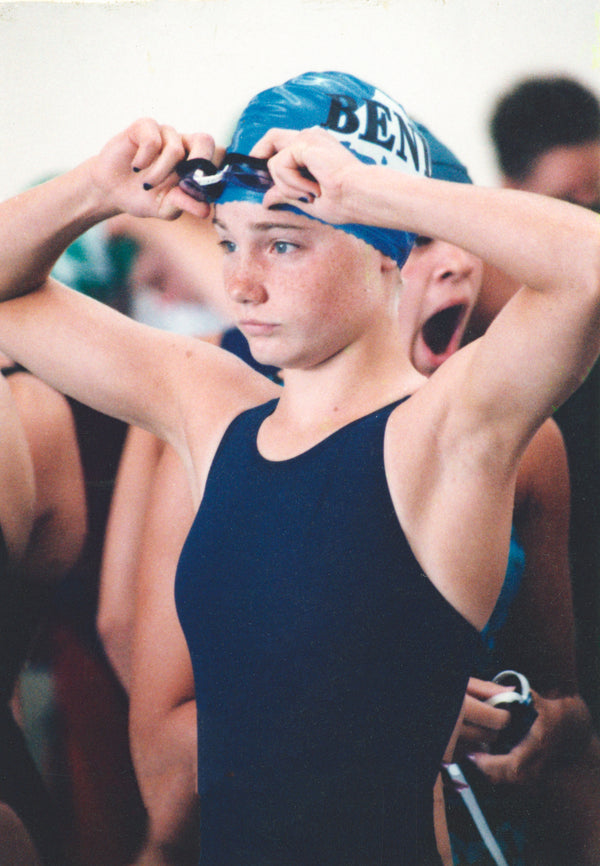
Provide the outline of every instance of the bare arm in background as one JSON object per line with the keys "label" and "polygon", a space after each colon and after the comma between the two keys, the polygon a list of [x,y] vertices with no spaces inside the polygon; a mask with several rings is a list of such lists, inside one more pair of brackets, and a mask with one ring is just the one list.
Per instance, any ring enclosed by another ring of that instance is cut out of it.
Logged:
{"label": "bare arm in background", "polygon": [[117,473],[106,530],[101,567],[97,622],[97,628],[109,660],[125,691],[129,694],[131,681],[131,645],[136,593],[135,581],[140,559],[145,524],[155,471],[165,445],[151,433],[132,426],[128,430]]}
{"label": "bare arm in background", "polygon": [[160,460],[149,500],[137,575],[134,637],[133,641],[130,704],[130,734],[133,758],[140,788],[149,816],[149,827],[146,851],[144,864],[195,864],[197,857],[197,761],[196,708],[191,660],[175,609],[174,582],[177,561],[194,516],[192,502],[181,463],[172,449],[166,449]]}

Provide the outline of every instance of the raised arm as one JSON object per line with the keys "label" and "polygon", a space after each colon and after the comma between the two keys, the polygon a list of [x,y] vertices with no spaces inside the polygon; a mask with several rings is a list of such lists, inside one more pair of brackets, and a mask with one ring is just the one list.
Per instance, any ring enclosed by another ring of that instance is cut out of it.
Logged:
{"label": "raised arm", "polygon": [[599,350],[600,314],[600,222],[597,216],[584,209],[544,197],[515,191],[482,188],[409,176],[384,167],[362,164],[326,132],[315,128],[301,133],[273,129],[254,147],[253,154],[269,158],[269,166],[277,185],[265,195],[265,205],[286,201],[312,215],[334,223],[358,222],[384,227],[408,229],[422,235],[440,238],[467,249],[526,287],[509,302],[480,341],[451,360],[441,375],[454,377],[464,418],[470,413],[474,424],[491,421],[499,432],[505,429],[512,446],[522,448],[540,422],[581,383]]}
{"label": "raised arm", "polygon": [[60,391],[102,411],[149,430],[173,443],[190,464],[188,432],[204,422],[209,426],[199,434],[208,434],[218,419],[234,406],[253,388],[248,382],[254,375],[246,366],[213,346],[149,329],[82,295],[69,290],[48,277],[55,260],[76,237],[97,222],[124,211],[139,217],[177,218],[184,206],[201,218],[208,215],[208,206],[191,200],[178,186],[174,166],[184,155],[211,157],[215,145],[206,135],[182,136],[171,129],[146,120],[138,122],[109,142],[100,153],[73,170],[0,205],[0,323],[0,346],[13,358]]}
{"label": "raised arm", "polygon": [[208,216],[208,206],[193,201],[177,187],[177,175],[172,171],[177,162],[186,156],[212,156],[215,142],[207,135],[182,136],[170,127],[160,125],[148,118],[132,124],[128,129],[111,139],[100,152],[71,171],[33,188],[1,204],[3,253],[0,265],[1,299],[20,295],[40,286],[44,282],[57,258],[73,240],[93,225],[119,213],[128,213],[134,216],[175,219],[185,207],[204,217]]}

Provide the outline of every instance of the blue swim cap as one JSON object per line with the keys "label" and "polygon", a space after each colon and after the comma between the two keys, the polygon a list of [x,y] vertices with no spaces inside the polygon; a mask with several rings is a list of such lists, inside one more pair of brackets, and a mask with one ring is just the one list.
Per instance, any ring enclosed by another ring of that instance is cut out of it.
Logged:
{"label": "blue swim cap", "polygon": [[[270,129],[275,127],[299,130],[319,126],[329,131],[364,163],[388,166],[409,174],[427,176],[431,173],[428,146],[424,136],[398,103],[376,88],[348,74],[337,72],[308,72],[255,96],[246,107],[239,120],[228,151],[248,155],[255,144]],[[393,259],[402,267],[414,243],[414,235],[408,232],[359,224],[343,224],[336,227],[358,237]],[[218,199],[220,203],[241,200],[262,203],[262,192],[229,184]],[[281,207],[299,213],[305,212],[288,205]]]}

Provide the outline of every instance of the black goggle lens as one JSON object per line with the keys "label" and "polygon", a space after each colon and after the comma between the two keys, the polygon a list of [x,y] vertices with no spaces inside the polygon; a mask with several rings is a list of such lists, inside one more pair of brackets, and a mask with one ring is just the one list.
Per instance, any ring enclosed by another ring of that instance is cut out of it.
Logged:
{"label": "black goggle lens", "polygon": [[226,186],[231,183],[249,189],[266,192],[273,184],[267,165],[267,161],[241,154],[231,153],[226,155],[223,165],[219,168],[210,161],[202,158],[181,161],[174,169],[180,177],[179,186],[191,197],[202,203],[213,203],[219,198]]}

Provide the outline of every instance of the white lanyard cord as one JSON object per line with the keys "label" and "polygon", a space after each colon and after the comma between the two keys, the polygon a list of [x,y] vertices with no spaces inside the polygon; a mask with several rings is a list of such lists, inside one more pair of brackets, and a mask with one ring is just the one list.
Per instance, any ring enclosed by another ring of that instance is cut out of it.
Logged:
{"label": "white lanyard cord", "polygon": [[483,814],[471,787],[467,781],[459,765],[455,763],[445,763],[441,766],[446,772],[451,785],[461,796],[474,822],[481,837],[497,866],[509,866]]}

